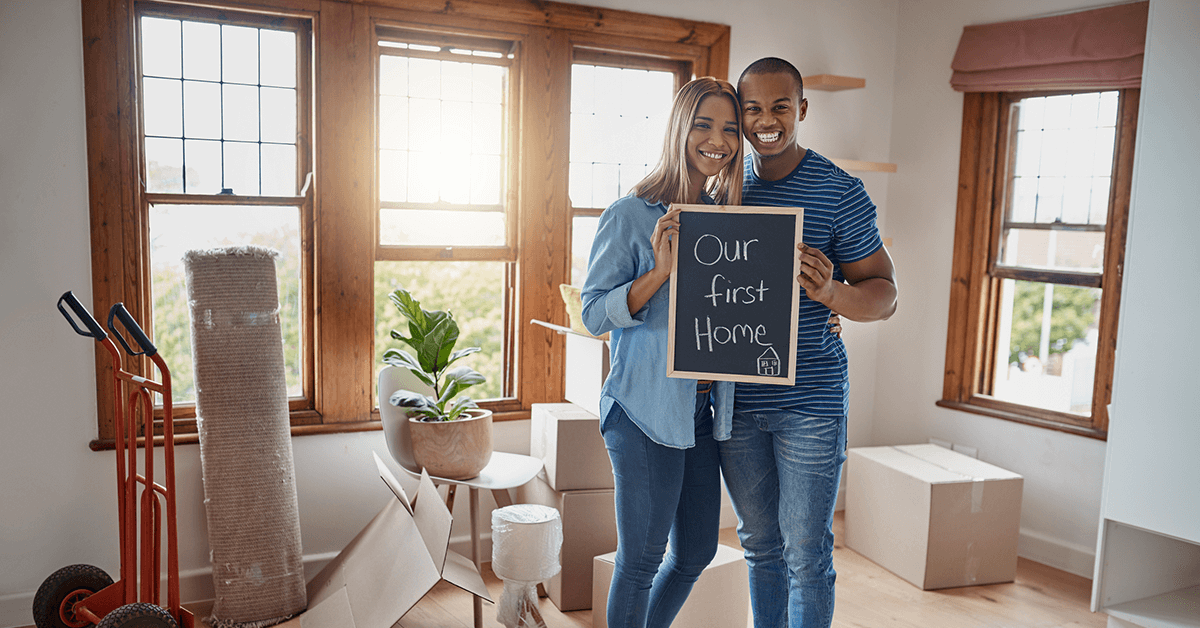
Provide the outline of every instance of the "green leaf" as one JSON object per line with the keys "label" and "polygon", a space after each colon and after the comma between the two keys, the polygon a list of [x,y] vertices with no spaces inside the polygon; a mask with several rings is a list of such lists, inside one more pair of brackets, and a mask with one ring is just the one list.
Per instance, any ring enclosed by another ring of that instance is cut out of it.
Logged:
{"label": "green leaf", "polygon": [[431,404],[430,398],[425,395],[411,391],[405,390],[398,390],[390,396],[389,401],[393,406],[405,408],[416,409],[428,408]]}
{"label": "green leaf", "polygon": [[382,359],[386,364],[410,370],[414,375],[429,387],[436,389],[435,381],[432,376],[424,371],[416,359],[409,353],[399,349],[389,349],[384,354]]}
{"label": "green leaf", "polygon": [[456,400],[452,406],[445,412],[445,420],[456,420],[465,410],[469,409],[478,408],[477,403],[469,397],[463,396]]}
{"label": "green leaf", "polygon": [[460,350],[454,351],[450,356],[446,363],[447,367],[463,357],[481,351],[481,347],[470,347]]}
{"label": "green leaf", "polygon": [[425,311],[420,307],[420,303],[414,299],[408,291],[401,288],[394,291],[388,297],[399,311],[409,322],[409,331],[412,339],[406,339],[393,332],[393,337],[406,341],[415,348],[422,340],[432,326]]}
{"label": "green leaf", "polygon": [[450,399],[471,386],[484,383],[487,379],[481,374],[468,366],[459,366],[447,371],[443,376],[444,385],[439,395],[440,402]]}
{"label": "green leaf", "polygon": [[448,317],[443,319],[425,336],[417,349],[418,353],[417,357],[422,368],[436,378],[441,371],[445,369],[449,357],[459,334],[459,329],[456,323]]}

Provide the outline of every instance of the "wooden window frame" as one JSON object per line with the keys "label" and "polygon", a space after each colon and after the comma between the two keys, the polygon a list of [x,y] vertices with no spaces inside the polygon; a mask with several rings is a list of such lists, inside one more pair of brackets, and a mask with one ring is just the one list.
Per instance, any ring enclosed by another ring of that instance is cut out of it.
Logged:
{"label": "wooden window frame", "polygon": [[[1140,89],[1120,89],[1102,274],[1098,278],[1080,273],[1018,270],[996,265],[1007,197],[1006,173],[1016,154],[1010,145],[1015,133],[1007,113],[1009,104],[1024,97],[1055,95],[1049,92],[1027,93],[971,92],[964,94],[959,181],[943,393],[939,406],[1105,440],[1108,426],[1107,406],[1111,400],[1118,318],[1132,175],[1132,167]],[[990,395],[999,309],[1000,286],[1005,277],[1097,287],[1102,289],[1091,415],[1087,416],[1049,410],[1000,400]],[[1100,90],[1074,90],[1068,94]]]}
{"label": "wooden window frame", "polygon": [[[556,334],[520,323],[534,319],[566,324],[557,285],[569,281],[571,207],[567,191],[571,62],[576,48],[687,62],[693,75],[728,76],[730,29],[725,25],[554,2],[529,3],[522,0],[458,0],[452,6],[437,0],[258,0],[247,2],[218,0],[162,0],[177,16],[237,12],[311,23],[311,116],[298,122],[312,141],[308,164],[313,174],[302,224],[302,254],[307,256],[303,313],[311,375],[306,381],[308,396],[291,407],[292,435],[381,429],[375,399],[373,263],[393,254],[377,250],[375,94],[377,26],[386,26],[437,34],[510,40],[520,47],[521,66],[515,73],[514,184],[515,244],[508,272],[512,298],[506,305],[512,351],[507,361],[515,397],[500,404],[497,420],[528,419],[531,404],[563,400],[564,340]],[[81,0],[92,257],[93,309],[105,312],[112,303],[124,302],[135,319],[145,322],[151,307],[146,195],[139,181],[143,166],[139,109],[136,0]],[[98,430],[92,449],[112,447],[112,359],[96,351]],[[176,443],[197,443],[194,417],[176,406]],[[158,376],[147,359],[128,359],[125,369],[148,378]],[[462,258],[475,255],[464,247]]]}

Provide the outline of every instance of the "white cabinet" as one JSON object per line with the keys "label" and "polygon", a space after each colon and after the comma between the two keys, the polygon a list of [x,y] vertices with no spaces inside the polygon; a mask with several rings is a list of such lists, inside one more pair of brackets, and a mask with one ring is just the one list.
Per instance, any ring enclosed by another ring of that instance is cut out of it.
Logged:
{"label": "white cabinet", "polygon": [[1195,111],[1196,67],[1200,66],[1200,47],[1194,35],[1200,31],[1200,15],[1193,0],[1151,0],[1141,98],[1122,305],[1092,601],[1092,608],[1109,614],[1109,628],[1145,627],[1156,628],[1200,627],[1200,392],[1200,331],[1195,323],[1198,301],[1193,279],[1200,275],[1200,256],[1196,253],[1194,234],[1200,232],[1200,216],[1194,201],[1200,193],[1195,146],[1200,143],[1200,122],[1193,116],[1182,122],[1173,113],[1184,107]]}

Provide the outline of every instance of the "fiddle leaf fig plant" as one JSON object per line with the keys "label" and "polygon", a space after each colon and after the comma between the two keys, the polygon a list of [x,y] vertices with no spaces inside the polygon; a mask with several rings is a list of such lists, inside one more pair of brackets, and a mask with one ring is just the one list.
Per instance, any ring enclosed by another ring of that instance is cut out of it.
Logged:
{"label": "fiddle leaf fig plant", "polygon": [[472,385],[484,383],[485,377],[470,367],[462,365],[450,366],[467,355],[480,351],[481,347],[470,347],[459,350],[454,349],[461,330],[448,311],[425,311],[406,289],[397,289],[389,295],[390,300],[408,321],[408,337],[393,329],[390,336],[407,344],[416,354],[394,348],[385,351],[382,359],[387,364],[408,369],[419,379],[434,390],[433,396],[414,391],[399,390],[388,399],[392,405],[405,408],[422,421],[451,421],[462,417],[466,410],[479,407],[469,396],[457,396]]}

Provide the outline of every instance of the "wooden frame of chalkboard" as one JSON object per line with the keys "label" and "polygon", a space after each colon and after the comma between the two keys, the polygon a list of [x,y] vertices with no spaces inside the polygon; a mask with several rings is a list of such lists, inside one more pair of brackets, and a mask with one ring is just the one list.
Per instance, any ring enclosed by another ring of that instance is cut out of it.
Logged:
{"label": "wooden frame of chalkboard", "polygon": [[803,208],[695,205],[674,205],[682,210],[670,286],[667,377],[794,385],[800,288],[796,278],[800,271],[797,245],[803,237]]}

